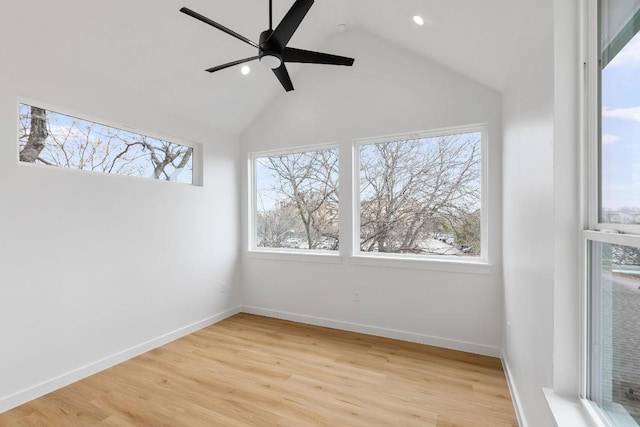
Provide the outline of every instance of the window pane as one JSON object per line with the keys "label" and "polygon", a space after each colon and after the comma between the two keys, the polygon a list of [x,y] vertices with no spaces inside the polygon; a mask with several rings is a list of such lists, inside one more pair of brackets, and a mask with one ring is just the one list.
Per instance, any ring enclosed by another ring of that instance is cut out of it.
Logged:
{"label": "window pane", "polygon": [[630,22],[630,17],[635,17],[640,9],[640,0],[600,0],[600,47],[603,54],[602,57],[605,65],[613,59],[624,45],[634,36],[638,26],[634,27],[633,18]]}
{"label": "window pane", "polygon": [[601,3],[601,41],[602,55],[601,90],[601,144],[600,167],[601,171],[600,210],[600,222],[620,224],[640,224],[640,35],[638,31],[640,27],[640,1],[618,0],[609,0]]}
{"label": "window pane", "polygon": [[614,425],[640,425],[640,248],[596,242],[591,242],[592,277],[592,329],[591,333],[594,352],[591,360],[592,366],[592,397],[614,422]]}
{"label": "window pane", "polygon": [[313,151],[281,154],[255,158],[254,167],[256,192],[255,197],[256,210],[255,215],[256,247],[272,248],[307,249],[337,251],[339,246],[338,225],[338,149],[332,148]]}
{"label": "window pane", "polygon": [[436,255],[479,256],[481,248],[481,132],[458,134],[399,140],[363,145],[359,147],[360,169],[360,251],[367,252]]}
{"label": "window pane", "polygon": [[29,105],[19,104],[19,145],[21,162],[75,169],[88,170],[112,174],[153,178],[154,179],[193,183],[193,148],[73,117]]}

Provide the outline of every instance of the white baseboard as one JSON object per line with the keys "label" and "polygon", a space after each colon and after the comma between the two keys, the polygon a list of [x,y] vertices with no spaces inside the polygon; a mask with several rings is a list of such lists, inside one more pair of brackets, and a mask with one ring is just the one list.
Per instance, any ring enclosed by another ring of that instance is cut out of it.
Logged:
{"label": "white baseboard", "polygon": [[517,419],[520,427],[528,427],[523,411],[523,407],[517,391],[509,365],[505,354],[503,353],[501,358],[503,367],[505,374],[508,386],[512,399],[513,404]]}
{"label": "white baseboard", "polygon": [[243,306],[242,311],[246,313],[287,320],[313,325],[354,332],[428,345],[499,358],[503,354],[500,348],[480,344],[449,339],[391,329],[384,328],[349,322],[339,321],[329,319],[254,307],[248,306]]}
{"label": "white baseboard", "polygon": [[241,307],[236,307],[188,325],[115,354],[38,384],[11,395],[0,398],[0,413],[1,413],[82,379],[161,346],[241,312]]}

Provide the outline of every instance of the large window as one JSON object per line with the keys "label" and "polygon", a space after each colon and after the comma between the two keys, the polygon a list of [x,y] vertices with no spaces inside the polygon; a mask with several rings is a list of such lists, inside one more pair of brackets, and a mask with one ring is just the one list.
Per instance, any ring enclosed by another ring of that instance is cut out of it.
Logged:
{"label": "large window", "polygon": [[376,253],[394,256],[480,257],[483,253],[483,218],[482,205],[483,183],[482,153],[485,136],[485,127],[471,127],[392,137],[374,141],[363,141],[356,146],[358,171],[356,180],[359,184],[356,208],[358,223],[357,230],[358,234],[356,252],[365,253]]}
{"label": "large window", "polygon": [[253,249],[266,248],[273,250],[304,251],[317,250],[337,251],[339,247],[338,220],[338,149],[334,147],[322,148],[312,150],[252,155],[253,187]]}
{"label": "large window", "polygon": [[[353,209],[338,204],[338,148],[334,146],[293,149],[276,152],[255,153],[250,155],[250,216],[249,248],[252,252],[273,253],[281,252],[331,255],[346,247],[355,263],[395,264],[429,260],[448,261],[442,268],[453,268],[452,262],[478,266],[487,264],[485,189],[485,155],[487,140],[485,124],[355,141],[342,164],[352,168],[353,184],[341,186],[352,193],[345,199],[353,203]],[[353,226],[339,231],[339,211],[342,216],[347,215],[349,220],[341,223]],[[419,268],[434,268],[435,264],[422,262]]]}
{"label": "large window", "polygon": [[[640,224],[640,144],[638,140],[640,133],[640,34],[636,32],[640,27],[640,18],[636,16],[620,29],[615,26],[610,31],[619,31],[615,37],[607,33],[606,28],[614,24],[602,23],[603,51],[601,78],[601,103],[602,107],[601,136],[601,180],[600,214],[602,223]],[[628,7],[632,1],[607,1],[606,6],[614,9],[618,2]]]}
{"label": "large window", "polygon": [[19,158],[21,162],[121,175],[145,177],[161,180],[193,183],[193,148],[171,142],[92,122],[31,105],[19,104]]}
{"label": "large window", "polygon": [[593,58],[590,75],[598,77],[590,80],[592,103],[588,119],[592,130],[589,143],[590,160],[588,168],[589,230],[584,232],[587,251],[586,266],[588,305],[588,344],[587,397],[593,401],[605,422],[614,426],[640,426],[640,33],[640,0],[594,0],[590,3],[597,19],[599,29],[591,39]]}

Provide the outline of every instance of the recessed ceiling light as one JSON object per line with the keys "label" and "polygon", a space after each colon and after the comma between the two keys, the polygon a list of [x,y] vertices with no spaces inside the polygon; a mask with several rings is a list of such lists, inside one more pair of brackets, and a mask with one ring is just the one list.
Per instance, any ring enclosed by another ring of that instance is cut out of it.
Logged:
{"label": "recessed ceiling light", "polygon": [[250,73],[251,69],[248,65],[246,65],[241,68],[241,73],[244,75],[248,75]]}
{"label": "recessed ceiling light", "polygon": [[424,25],[424,19],[421,17],[417,15],[413,17],[413,19],[416,24],[421,26]]}

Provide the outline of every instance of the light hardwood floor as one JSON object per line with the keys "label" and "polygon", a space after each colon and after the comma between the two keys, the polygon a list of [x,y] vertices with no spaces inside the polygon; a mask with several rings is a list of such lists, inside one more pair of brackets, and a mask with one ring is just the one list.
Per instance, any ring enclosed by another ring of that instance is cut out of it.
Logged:
{"label": "light hardwood floor", "polygon": [[208,426],[406,426],[518,426],[501,364],[498,359],[365,335],[312,326],[246,314],[238,314],[221,322],[54,392],[0,415],[0,426]]}

